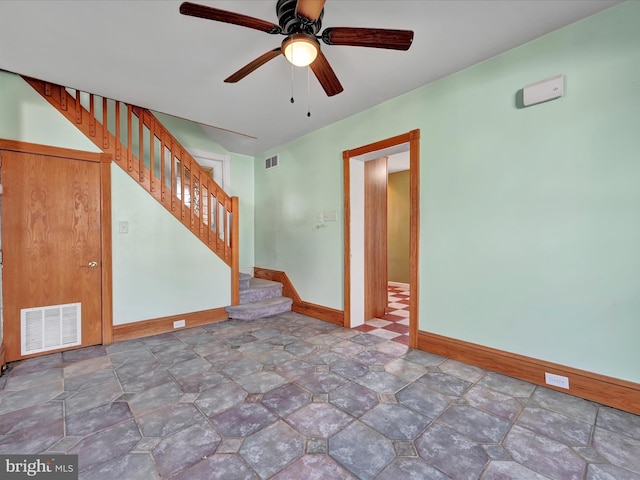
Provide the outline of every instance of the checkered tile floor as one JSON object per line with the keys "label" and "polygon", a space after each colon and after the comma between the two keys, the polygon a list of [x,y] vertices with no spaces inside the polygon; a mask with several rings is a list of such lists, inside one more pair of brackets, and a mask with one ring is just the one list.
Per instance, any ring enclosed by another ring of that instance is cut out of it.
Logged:
{"label": "checkered tile floor", "polygon": [[408,285],[404,286],[393,285],[388,284],[388,313],[380,317],[365,322],[365,324],[354,328],[357,330],[375,335],[407,345],[409,340],[409,309],[410,301]]}

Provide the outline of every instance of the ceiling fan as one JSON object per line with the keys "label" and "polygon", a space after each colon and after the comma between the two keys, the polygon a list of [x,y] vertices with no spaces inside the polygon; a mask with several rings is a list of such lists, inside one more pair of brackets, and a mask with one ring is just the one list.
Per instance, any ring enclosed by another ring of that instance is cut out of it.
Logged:
{"label": "ceiling fan", "polygon": [[319,34],[326,0],[278,0],[276,7],[278,25],[268,21],[241,14],[189,2],[182,3],[179,10],[181,14],[238,25],[272,34],[287,35],[280,47],[272,49],[241,68],[223,81],[230,83],[237,82],[269,61],[282,54],[295,66],[309,66],[328,96],[332,96],[342,92],[343,88],[335,73],[320,48],[319,38],[327,45],[339,45],[368,47],[399,50],[408,50],[413,41],[413,31],[375,28],[335,27],[327,28]]}

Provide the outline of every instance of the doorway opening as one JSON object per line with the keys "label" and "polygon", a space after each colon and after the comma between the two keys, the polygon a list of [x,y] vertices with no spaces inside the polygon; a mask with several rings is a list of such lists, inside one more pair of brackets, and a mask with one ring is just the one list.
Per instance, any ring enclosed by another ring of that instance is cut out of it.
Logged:
{"label": "doorway opening", "polygon": [[[379,298],[384,294],[384,308],[388,303],[387,297],[388,281],[387,275],[386,204],[375,200],[376,189],[382,191],[386,202],[387,158],[408,151],[409,161],[409,296],[410,300],[409,315],[409,346],[417,347],[418,317],[418,247],[419,225],[419,129],[407,133],[343,152],[344,208],[344,326],[351,328],[361,325],[381,306],[371,306],[372,298]],[[381,171],[373,164],[384,164],[384,190],[378,188]],[[376,230],[381,223],[384,227],[382,234]]]}

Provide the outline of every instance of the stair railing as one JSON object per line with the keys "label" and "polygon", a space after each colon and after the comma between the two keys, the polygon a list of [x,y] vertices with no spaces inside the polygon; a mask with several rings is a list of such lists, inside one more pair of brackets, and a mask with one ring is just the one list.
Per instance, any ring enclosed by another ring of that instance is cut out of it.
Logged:
{"label": "stair railing", "polygon": [[149,110],[89,93],[83,92],[27,77],[22,77],[53,106],[78,128],[102,151],[112,154],[113,160],[225,262],[232,268],[232,305],[239,302],[239,248],[238,198],[229,196],[200,166],[195,160]]}

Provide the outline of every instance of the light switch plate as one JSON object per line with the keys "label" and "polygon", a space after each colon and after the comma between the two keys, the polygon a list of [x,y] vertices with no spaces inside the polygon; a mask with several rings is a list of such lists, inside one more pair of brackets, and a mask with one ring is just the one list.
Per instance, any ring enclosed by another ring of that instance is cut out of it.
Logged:
{"label": "light switch plate", "polygon": [[333,210],[331,211],[327,211],[323,212],[323,221],[328,222],[333,221],[337,221],[337,211]]}

